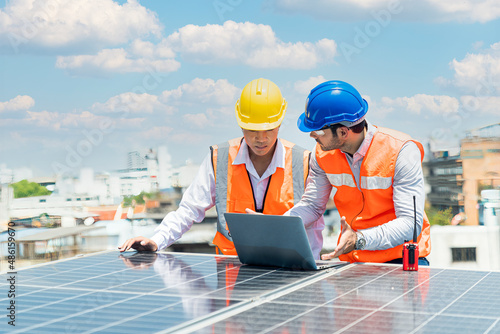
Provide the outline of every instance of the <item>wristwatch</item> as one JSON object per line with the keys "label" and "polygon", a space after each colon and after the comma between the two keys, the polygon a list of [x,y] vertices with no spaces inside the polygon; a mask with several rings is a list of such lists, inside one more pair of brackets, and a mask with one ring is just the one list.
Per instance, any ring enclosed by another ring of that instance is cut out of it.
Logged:
{"label": "wristwatch", "polygon": [[357,239],[355,245],[355,250],[362,250],[365,248],[366,244],[366,240],[361,232],[356,232]]}

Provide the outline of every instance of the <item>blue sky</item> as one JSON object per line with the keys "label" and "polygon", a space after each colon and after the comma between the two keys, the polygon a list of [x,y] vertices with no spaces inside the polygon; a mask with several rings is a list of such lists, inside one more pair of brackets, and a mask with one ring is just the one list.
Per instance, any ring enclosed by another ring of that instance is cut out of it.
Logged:
{"label": "blue sky", "polygon": [[242,135],[234,117],[234,105],[246,83],[258,77],[268,78],[278,85],[288,102],[288,111],[279,136],[312,150],[315,142],[296,128],[296,120],[303,110],[308,91],[323,81],[337,79],[353,84],[369,102],[368,120],[375,124],[400,130],[433,147],[454,146],[466,131],[500,121],[500,7],[499,1],[405,0],[321,0],[313,2],[302,0],[128,1],[94,0],[13,0],[0,2],[0,164],[12,169],[24,167],[32,168],[37,176],[48,176],[60,171],[76,172],[83,167],[92,167],[98,172],[126,167],[126,152],[166,146],[174,165],[181,165],[188,159],[198,164],[208,152],[209,145]]}

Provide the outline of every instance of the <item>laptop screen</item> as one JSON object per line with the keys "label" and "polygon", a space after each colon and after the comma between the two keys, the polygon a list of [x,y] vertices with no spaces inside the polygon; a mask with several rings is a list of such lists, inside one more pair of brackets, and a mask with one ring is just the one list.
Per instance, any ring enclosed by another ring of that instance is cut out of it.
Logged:
{"label": "laptop screen", "polygon": [[224,215],[237,252],[241,262],[245,264],[283,267],[295,269],[307,269],[312,270],[317,269],[301,217],[290,216],[241,214],[239,213],[225,213]]}

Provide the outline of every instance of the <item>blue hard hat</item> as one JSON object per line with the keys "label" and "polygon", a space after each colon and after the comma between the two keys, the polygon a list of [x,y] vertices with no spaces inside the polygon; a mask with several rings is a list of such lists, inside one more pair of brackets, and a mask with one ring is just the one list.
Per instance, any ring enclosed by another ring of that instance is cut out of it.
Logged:
{"label": "blue hard hat", "polygon": [[350,123],[355,124],[366,115],[368,108],[368,104],[353,86],[343,81],[334,80],[322,83],[312,89],[306,101],[305,112],[301,114],[297,122],[299,129],[304,132],[308,132],[320,129],[327,125],[338,123],[348,124]]}

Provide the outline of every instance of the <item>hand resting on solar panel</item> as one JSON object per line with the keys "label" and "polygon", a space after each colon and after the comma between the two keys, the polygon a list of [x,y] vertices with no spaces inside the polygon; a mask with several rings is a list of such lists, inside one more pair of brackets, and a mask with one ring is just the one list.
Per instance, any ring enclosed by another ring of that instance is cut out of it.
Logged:
{"label": "hand resting on solar panel", "polygon": [[132,238],[127,240],[123,245],[118,247],[121,253],[122,252],[126,251],[132,248],[139,251],[157,251],[158,247],[156,243],[152,240],[145,237],[140,236],[138,237]]}

